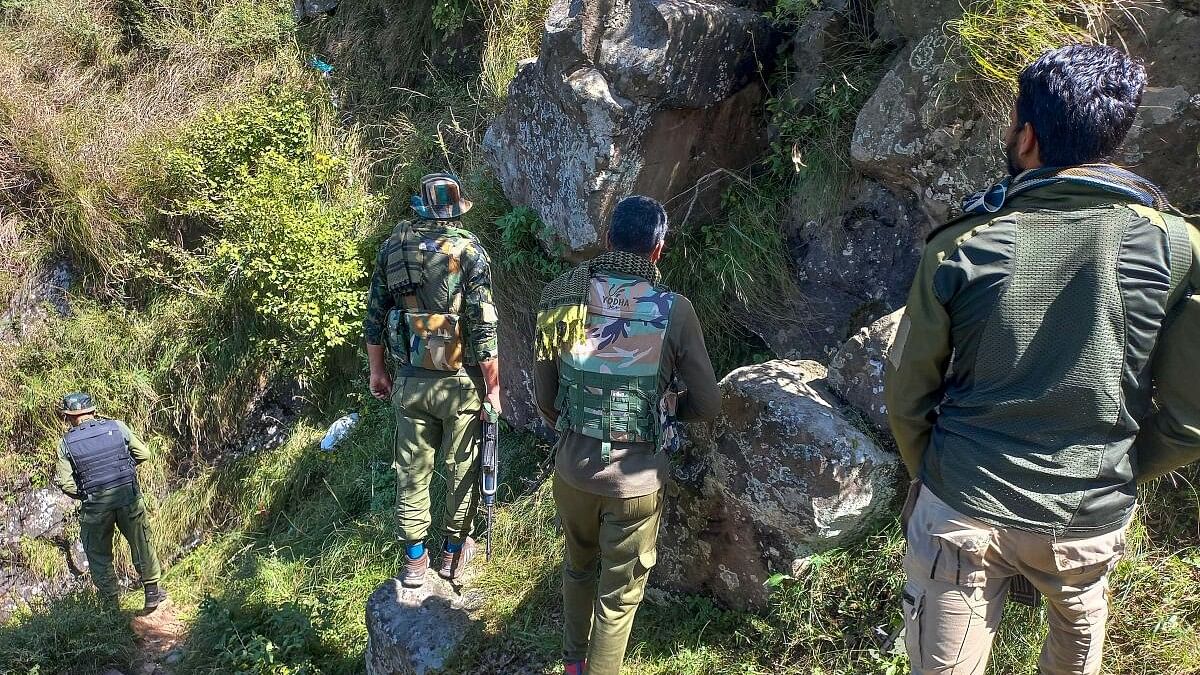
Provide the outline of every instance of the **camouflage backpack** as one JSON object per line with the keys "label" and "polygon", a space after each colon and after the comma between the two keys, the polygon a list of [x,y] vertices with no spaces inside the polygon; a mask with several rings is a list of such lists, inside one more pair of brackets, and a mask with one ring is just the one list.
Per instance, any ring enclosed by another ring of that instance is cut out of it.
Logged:
{"label": "camouflage backpack", "polygon": [[[457,371],[463,367],[463,329],[460,318],[463,300],[460,260],[465,249],[476,241],[468,231],[447,225],[430,228],[405,222],[396,227],[386,244],[387,250],[386,278],[389,291],[401,300],[401,307],[388,312],[387,339],[390,353],[401,363],[430,370]],[[426,303],[422,303],[419,294],[425,297]]]}
{"label": "camouflage backpack", "polygon": [[591,276],[587,302],[586,337],[580,342],[564,346],[558,356],[560,384],[555,407],[561,412],[557,427],[560,432],[567,429],[602,441],[602,459],[607,465],[611,456],[611,443],[662,442],[664,429],[659,407],[663,404],[658,382],[662,351],[670,314],[676,295],[642,278],[609,272],[599,272]]}

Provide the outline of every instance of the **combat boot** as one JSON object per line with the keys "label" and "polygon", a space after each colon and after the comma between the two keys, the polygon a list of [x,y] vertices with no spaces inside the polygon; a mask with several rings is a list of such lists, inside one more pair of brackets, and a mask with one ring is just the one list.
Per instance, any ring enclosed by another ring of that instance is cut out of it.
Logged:
{"label": "combat boot", "polygon": [[148,583],[144,585],[145,604],[143,612],[148,614],[152,612],[167,601],[169,597],[166,591],[156,583]]}
{"label": "combat boot", "polygon": [[475,554],[476,550],[476,544],[472,537],[465,538],[459,551],[454,553],[443,549],[442,564],[438,572],[441,577],[448,580],[457,580],[464,574],[468,564]]}
{"label": "combat boot", "polygon": [[427,550],[418,558],[414,559],[406,557],[401,582],[404,587],[411,588],[419,588],[424,584],[427,571],[429,567],[429,556]]}

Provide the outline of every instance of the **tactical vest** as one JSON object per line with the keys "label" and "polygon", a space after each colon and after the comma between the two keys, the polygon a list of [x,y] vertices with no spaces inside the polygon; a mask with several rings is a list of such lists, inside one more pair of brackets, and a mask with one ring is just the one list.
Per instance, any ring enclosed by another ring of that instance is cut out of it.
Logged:
{"label": "tactical vest", "polygon": [[568,429],[602,441],[602,461],[610,462],[611,443],[658,443],[661,431],[659,373],[667,326],[675,295],[640,278],[622,275],[601,273],[593,276],[587,304],[586,340],[562,351],[559,356],[559,389],[555,406],[560,415],[556,426],[560,432]]}
{"label": "tactical vest", "polygon": [[463,328],[460,316],[463,301],[461,256],[475,240],[469,232],[449,226],[426,230],[403,222],[395,230],[385,245],[387,249],[386,282],[389,290],[402,306],[389,312],[387,324],[387,341],[392,355],[401,363],[430,370],[458,371],[464,364]]}
{"label": "tactical vest", "polygon": [[130,485],[135,482],[134,461],[119,425],[111,420],[96,420],[74,427],[67,432],[65,440],[76,483],[82,495],[86,497],[108,489]]}

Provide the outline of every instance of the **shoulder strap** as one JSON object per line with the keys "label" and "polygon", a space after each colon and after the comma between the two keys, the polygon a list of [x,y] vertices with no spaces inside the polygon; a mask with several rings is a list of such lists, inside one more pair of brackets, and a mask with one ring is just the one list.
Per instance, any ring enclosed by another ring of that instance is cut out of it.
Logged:
{"label": "shoulder strap", "polygon": [[1190,225],[1181,218],[1170,216],[1165,217],[1170,253],[1170,278],[1171,288],[1168,307],[1173,307],[1188,289],[1185,283],[1189,276],[1194,263],[1192,242],[1189,231]]}
{"label": "shoulder strap", "polygon": [[1183,219],[1139,203],[1125,204],[1133,212],[1161,229],[1167,234],[1169,254],[1169,291],[1167,307],[1172,308],[1187,290],[1185,280],[1189,277],[1193,263],[1193,249],[1189,231],[1191,226]]}

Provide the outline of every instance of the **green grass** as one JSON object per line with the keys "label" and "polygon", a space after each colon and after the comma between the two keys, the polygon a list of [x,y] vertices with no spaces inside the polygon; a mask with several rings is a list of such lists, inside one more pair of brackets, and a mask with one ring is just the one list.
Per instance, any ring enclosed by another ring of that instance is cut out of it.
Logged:
{"label": "green grass", "polygon": [[960,17],[947,22],[945,29],[953,44],[965,57],[973,77],[980,85],[971,88],[995,114],[1008,112],[1020,72],[1048,50],[1071,44],[1105,42],[1117,21],[1123,19],[1137,27],[1140,11],[1155,3],[1139,0],[999,0],[995,2],[977,2],[969,5]]}
{"label": "green grass", "polygon": [[[268,187],[298,175],[288,172],[337,157],[341,179],[255,192],[245,203],[284,216],[350,203],[369,192],[380,200],[370,218],[345,218],[344,229],[362,271],[395,221],[408,214],[407,201],[422,173],[450,169],[463,177],[476,207],[465,221],[493,253],[499,310],[532,322],[529,299],[563,267],[540,250],[536,216],[508,204],[482,160],[480,141],[520,58],[535,51],[544,0],[417,2],[398,15],[385,0],[345,3],[336,14],[295,29],[282,4],[233,0],[99,3],[80,0],[0,2],[0,168],[37,179],[15,204],[30,257],[65,255],[82,268],[85,281],[72,298],[76,312],[0,355],[0,417],[0,480],[31,470],[44,483],[59,425],[52,405],[65,388],[89,389],[161,451],[143,471],[156,548],[171,564],[164,578],[190,630],[184,672],[359,673],[365,641],[363,601],[401,565],[392,510],[391,410],[366,397],[362,356],[353,346],[332,346],[327,368],[305,381],[308,406],[278,449],[215,463],[215,448],[233,436],[254,397],[282,379],[278,362],[256,350],[256,338],[276,335],[213,279],[208,242],[231,237],[220,228],[252,221],[244,208],[228,210],[246,179],[265,173]],[[814,218],[827,217],[849,185],[848,133],[887,56],[851,33],[839,58],[830,60],[815,102],[800,108],[777,96],[768,111],[780,133],[768,159],[732,183],[721,219],[679,227],[663,266],[669,281],[697,304],[721,371],[764,357],[763,348],[726,309],[734,303],[774,321],[791,283],[780,217],[796,205]],[[893,634],[899,624],[900,540],[898,524],[887,523],[854,548],[823,553],[802,577],[782,584],[764,616],[725,611],[706,598],[652,594],[639,613],[628,663],[633,673],[903,673],[904,656],[880,648],[877,633]],[[494,558],[474,582],[489,592],[482,619],[461,650],[458,667],[556,672],[560,630],[558,580],[562,546],[545,477],[549,449],[522,434],[506,434]],[[1108,656],[1113,672],[1181,673],[1200,668],[1200,554],[1195,490],[1150,489],[1131,555],[1114,575],[1115,608]],[[100,613],[87,592],[21,611],[0,632],[0,672],[89,672],[129,667],[136,657],[127,618]],[[1036,611],[1011,611],[995,656],[995,673],[1032,673],[1045,618]],[[285,164],[211,140],[244,123],[247,137],[281,128],[298,131],[293,141],[267,143]],[[323,454],[315,446],[326,424],[350,408],[363,413],[362,423],[335,453]],[[268,89],[303,93],[302,125],[272,125],[290,110],[254,98]],[[25,541],[17,555],[47,576],[61,572],[52,544]],[[331,80],[317,79],[302,62],[315,53],[336,66]],[[809,6],[802,0],[780,8],[781,20],[798,20]],[[163,149],[181,152],[183,171],[171,174]],[[483,31],[478,41],[456,42],[459,29]],[[449,57],[461,59],[462,68],[433,63]],[[118,565],[129,572],[127,553],[119,546]]]}

